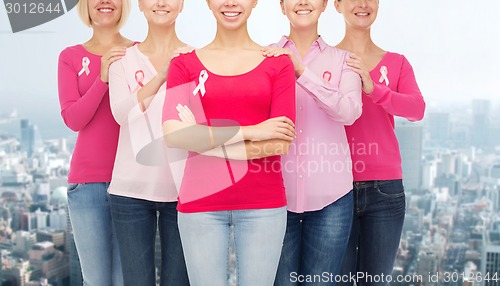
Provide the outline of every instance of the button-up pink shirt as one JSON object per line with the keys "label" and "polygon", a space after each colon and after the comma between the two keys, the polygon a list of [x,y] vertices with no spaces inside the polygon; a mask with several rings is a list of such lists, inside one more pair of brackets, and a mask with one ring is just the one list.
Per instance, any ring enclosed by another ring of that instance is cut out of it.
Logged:
{"label": "button-up pink shirt", "polygon": [[[282,158],[284,180],[288,203],[288,210],[297,213],[319,210],[332,203],[346,194],[352,189],[352,166],[349,146],[343,126],[352,124],[361,114],[362,110],[361,89],[361,81],[359,75],[349,68],[346,64],[349,52],[327,45],[320,36],[312,45],[302,61],[306,67],[304,73],[296,80],[296,127],[297,137],[293,143],[288,154]],[[300,56],[293,42],[284,36],[276,45],[281,48],[289,48],[300,60]]]}

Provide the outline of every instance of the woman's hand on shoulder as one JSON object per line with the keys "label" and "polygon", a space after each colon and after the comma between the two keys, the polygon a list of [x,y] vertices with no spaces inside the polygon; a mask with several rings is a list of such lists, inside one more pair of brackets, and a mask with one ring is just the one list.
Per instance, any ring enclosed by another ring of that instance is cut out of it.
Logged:
{"label": "woman's hand on shoulder", "polygon": [[176,57],[182,54],[187,54],[192,52],[195,48],[189,45],[188,45],[177,48],[170,56],[170,60],[174,59]]}
{"label": "woman's hand on shoulder", "polygon": [[362,83],[362,90],[367,94],[371,94],[372,91],[373,93],[374,88],[374,84],[371,78],[369,71],[365,66],[361,58],[355,54],[353,53],[349,55],[349,59],[346,62],[349,67],[354,71],[360,75]]}
{"label": "woman's hand on shoulder", "polygon": [[178,48],[171,53],[168,57],[168,59],[158,75],[159,76],[163,79],[166,79],[168,72],[169,67],[172,60],[182,54],[186,54],[192,52],[194,49],[194,47],[187,45]]}
{"label": "woman's hand on shoulder", "polygon": [[267,46],[262,48],[262,52],[263,56],[270,57],[277,57],[283,55],[288,55],[291,60],[294,66],[295,74],[297,78],[301,76],[304,71],[305,67],[302,63],[293,53],[290,49]]}
{"label": "woman's hand on shoulder", "polygon": [[108,83],[109,79],[109,68],[112,63],[116,61],[121,59],[126,53],[126,47],[122,46],[117,46],[112,48],[101,57],[101,63],[100,78],[102,82],[107,83]]}

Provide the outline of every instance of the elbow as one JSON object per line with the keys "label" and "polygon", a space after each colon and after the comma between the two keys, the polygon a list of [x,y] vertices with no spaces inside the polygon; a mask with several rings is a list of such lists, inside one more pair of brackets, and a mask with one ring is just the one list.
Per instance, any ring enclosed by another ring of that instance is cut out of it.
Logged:
{"label": "elbow", "polygon": [[353,115],[347,119],[344,123],[345,126],[349,126],[355,123],[357,119],[361,116],[362,112],[361,108],[360,108],[351,114]]}
{"label": "elbow", "polygon": [[362,104],[360,103],[361,104],[354,103],[347,109],[349,110],[344,111],[345,115],[341,120],[341,124],[348,126],[352,125],[361,115],[362,113]]}
{"label": "elbow", "polygon": [[355,123],[362,114],[362,105],[360,104],[361,105],[357,105],[354,109],[353,115],[350,119],[345,125],[349,126]]}
{"label": "elbow", "polygon": [[127,117],[123,117],[119,116],[114,113],[113,112],[113,117],[116,123],[121,126],[126,125],[128,120],[127,120],[128,118]]}
{"label": "elbow", "polygon": [[175,132],[173,128],[169,122],[164,122],[163,125],[163,137],[165,145],[170,148],[181,148],[181,145],[179,144],[179,140],[177,140],[177,136],[175,136]]}
{"label": "elbow", "polygon": [[62,115],[63,121],[67,127],[71,130],[75,132],[79,132],[85,126],[81,126],[75,122],[76,121],[71,119],[67,116],[66,116],[65,112],[62,112]]}
{"label": "elbow", "polygon": [[350,119],[345,121],[344,124],[344,126],[351,126],[356,121],[358,117],[354,117],[356,118],[350,118]]}
{"label": "elbow", "polygon": [[424,100],[422,98],[422,102],[419,115],[418,119],[419,121],[423,119],[425,114],[426,105]]}
{"label": "elbow", "polygon": [[75,132],[78,132],[83,128],[79,126],[78,125],[69,123],[68,121],[64,120],[65,123],[67,127],[71,130]]}
{"label": "elbow", "polygon": [[164,139],[165,145],[169,148],[177,148],[179,147],[176,141],[172,135],[170,134],[164,134]]}
{"label": "elbow", "polygon": [[110,106],[111,110],[111,112],[115,121],[116,122],[121,126],[126,124],[128,121],[130,116],[131,118],[132,116],[131,112],[126,112],[122,109],[115,103],[111,102]]}
{"label": "elbow", "polygon": [[178,146],[176,143],[175,136],[170,132],[169,132],[165,126],[164,124],[164,135],[163,137],[165,145],[170,148],[177,148]]}
{"label": "elbow", "polygon": [[424,101],[422,100],[421,104],[418,107],[414,116],[410,121],[417,122],[415,121],[420,121],[424,118],[425,112],[425,108],[426,106]]}

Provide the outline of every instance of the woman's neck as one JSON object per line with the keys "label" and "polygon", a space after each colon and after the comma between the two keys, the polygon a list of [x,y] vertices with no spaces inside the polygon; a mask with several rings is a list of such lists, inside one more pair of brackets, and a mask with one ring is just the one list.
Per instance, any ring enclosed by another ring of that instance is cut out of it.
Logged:
{"label": "woman's neck", "polygon": [[304,58],[311,46],[319,37],[317,29],[317,24],[315,28],[301,30],[290,27],[290,33],[288,37],[294,44],[302,58]]}
{"label": "woman's neck", "polygon": [[251,49],[259,46],[250,38],[246,25],[236,30],[231,30],[223,29],[218,27],[215,38],[207,47],[211,49],[238,50],[245,49]]}
{"label": "woman's neck", "polygon": [[93,34],[91,39],[85,43],[85,45],[95,47],[109,47],[118,45],[122,44],[126,40],[119,32],[118,28],[107,28],[93,27]]}
{"label": "woman's neck", "polygon": [[338,48],[353,52],[354,53],[359,55],[363,55],[374,51],[379,49],[374,43],[371,38],[370,30],[359,30],[348,28],[346,28],[345,35],[343,39],[337,46]]}
{"label": "woman's neck", "polygon": [[174,50],[179,47],[183,45],[183,44],[178,37],[175,31],[175,25],[171,25],[168,27],[149,27],[148,33],[146,39],[140,44],[141,51],[147,54],[165,54],[165,52]]}

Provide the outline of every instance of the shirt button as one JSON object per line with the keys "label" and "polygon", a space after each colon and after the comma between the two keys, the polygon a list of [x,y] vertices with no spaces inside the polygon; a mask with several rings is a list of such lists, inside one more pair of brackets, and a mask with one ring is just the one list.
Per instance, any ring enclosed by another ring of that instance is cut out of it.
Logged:
{"label": "shirt button", "polygon": [[302,110],[304,108],[301,106],[299,106],[299,110]]}
{"label": "shirt button", "polygon": [[302,133],[304,131],[301,129],[300,128],[299,133]]}
{"label": "shirt button", "polygon": [[299,178],[302,178],[304,176],[300,175],[299,174]]}

